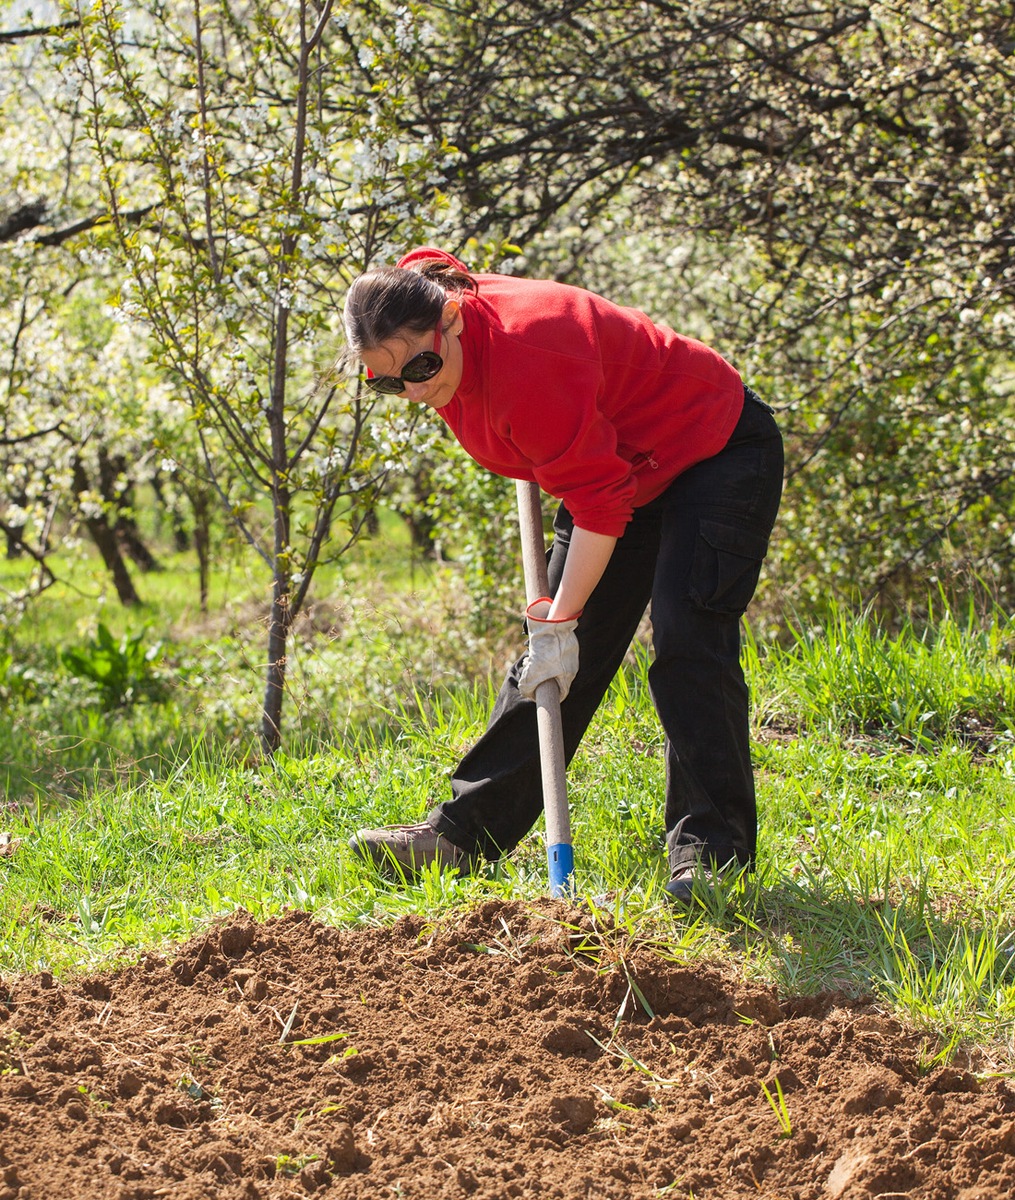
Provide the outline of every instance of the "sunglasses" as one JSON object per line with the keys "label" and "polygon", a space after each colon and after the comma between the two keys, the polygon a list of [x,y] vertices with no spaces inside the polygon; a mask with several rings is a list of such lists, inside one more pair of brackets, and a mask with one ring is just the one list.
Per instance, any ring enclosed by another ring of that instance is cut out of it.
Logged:
{"label": "sunglasses", "polygon": [[365,383],[378,393],[393,395],[403,393],[409,383],[423,383],[434,377],[444,367],[444,361],[439,352],[442,336],[441,318],[437,321],[434,336],[433,350],[424,351],[412,357],[404,366],[400,376],[388,375],[376,376],[367,368]]}

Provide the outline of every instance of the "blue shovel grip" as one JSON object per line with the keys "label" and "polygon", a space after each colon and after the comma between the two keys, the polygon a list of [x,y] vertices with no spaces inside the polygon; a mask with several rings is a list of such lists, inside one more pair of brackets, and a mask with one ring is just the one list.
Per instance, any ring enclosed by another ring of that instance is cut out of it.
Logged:
{"label": "blue shovel grip", "polygon": [[574,891],[574,857],[573,848],[570,843],[560,843],[547,846],[548,871],[551,895],[555,898],[568,897],[572,896]]}

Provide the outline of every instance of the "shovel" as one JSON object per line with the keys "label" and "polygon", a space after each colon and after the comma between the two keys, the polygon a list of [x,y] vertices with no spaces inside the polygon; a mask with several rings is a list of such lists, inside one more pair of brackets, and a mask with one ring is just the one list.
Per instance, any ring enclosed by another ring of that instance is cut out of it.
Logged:
{"label": "shovel", "polygon": [[[551,678],[536,689],[535,698],[546,831],[548,868],[551,895],[557,898],[573,895],[574,861],[566,786],[565,764],[558,684]],[[548,585],[540,492],[538,484],[519,480],[516,484],[526,598],[527,605],[548,594]]]}

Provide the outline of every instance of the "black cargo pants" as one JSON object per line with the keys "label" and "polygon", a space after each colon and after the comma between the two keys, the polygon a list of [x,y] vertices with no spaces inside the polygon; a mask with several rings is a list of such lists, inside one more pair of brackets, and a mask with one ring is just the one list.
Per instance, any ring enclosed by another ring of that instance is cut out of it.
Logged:
{"label": "black cargo pants", "polygon": [[[740,619],[754,593],[781,497],[783,470],[782,439],[771,411],[747,388],[744,410],[724,450],[679,475],[661,496],[635,511],[577,625],[580,669],[561,708],[565,756],[569,762],[624,657],[650,601],[654,655],[648,674],[652,697],[665,734],[666,788],[664,819],[671,872],[703,860],[709,865],[752,865],[756,849],[757,817],[749,741],[748,693],[740,662]],[[543,806],[535,707],[516,688],[524,657],[513,665],[497,698],[487,730],[455,770],[451,783],[452,799],[434,808],[427,819],[454,844],[492,859],[511,851],[537,821]],[[573,527],[570,515],[562,504],[556,515],[547,568],[551,592],[559,585]]]}

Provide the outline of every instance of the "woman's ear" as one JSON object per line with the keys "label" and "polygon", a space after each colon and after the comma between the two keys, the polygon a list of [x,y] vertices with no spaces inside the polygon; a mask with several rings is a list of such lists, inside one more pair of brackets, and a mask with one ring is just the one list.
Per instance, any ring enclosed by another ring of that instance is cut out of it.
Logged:
{"label": "woman's ear", "polygon": [[449,299],[445,304],[442,314],[442,330],[446,335],[457,336],[464,330],[464,320],[460,304],[457,300]]}

